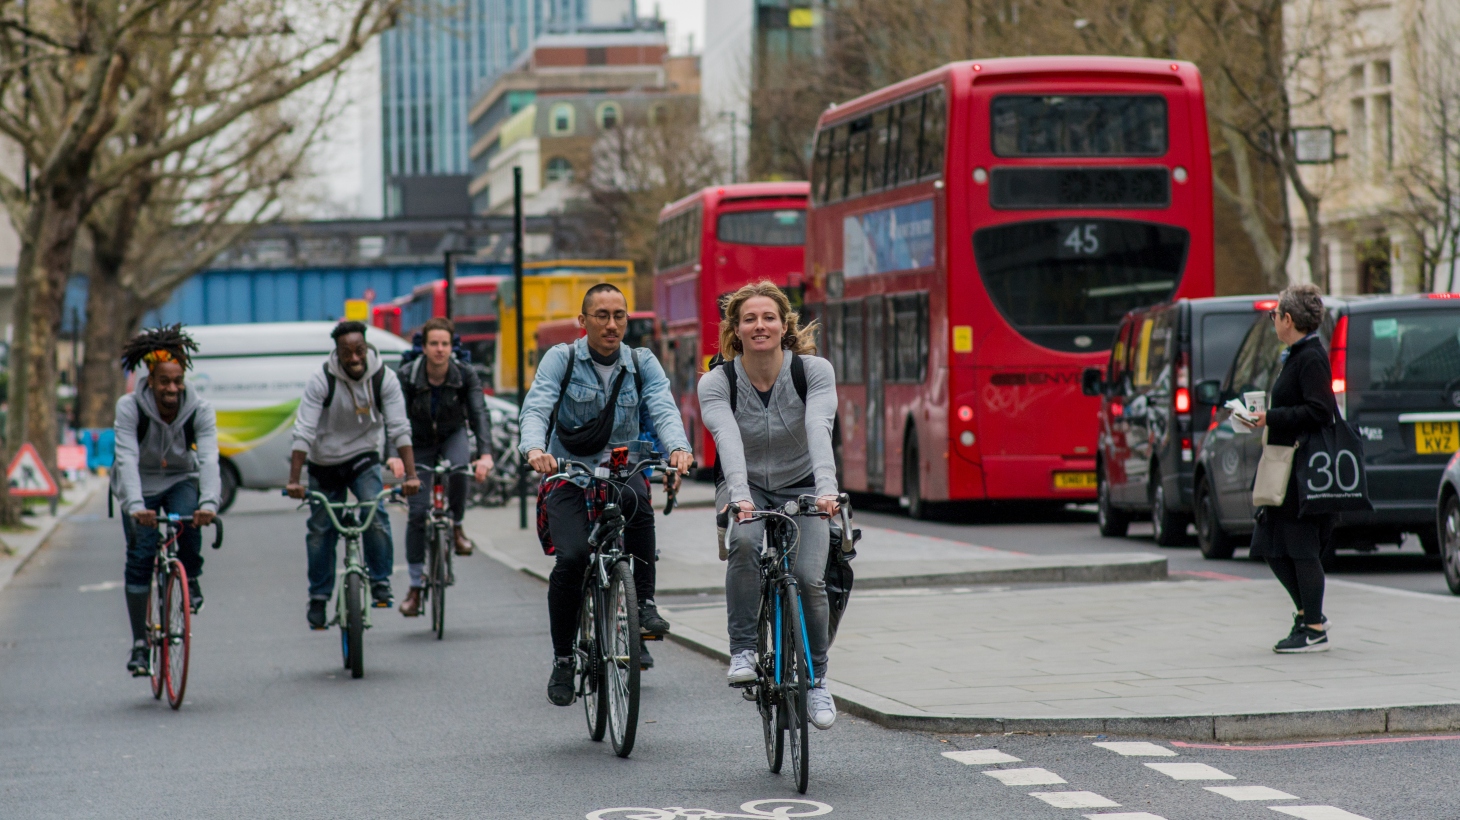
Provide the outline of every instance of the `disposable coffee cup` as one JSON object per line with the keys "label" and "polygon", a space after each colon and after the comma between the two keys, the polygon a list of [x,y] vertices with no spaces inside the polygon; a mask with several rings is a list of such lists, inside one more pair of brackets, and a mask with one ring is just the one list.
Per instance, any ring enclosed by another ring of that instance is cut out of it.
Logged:
{"label": "disposable coffee cup", "polygon": [[1266,408],[1266,395],[1265,391],[1249,391],[1242,394],[1243,401],[1249,413],[1254,414],[1265,412]]}

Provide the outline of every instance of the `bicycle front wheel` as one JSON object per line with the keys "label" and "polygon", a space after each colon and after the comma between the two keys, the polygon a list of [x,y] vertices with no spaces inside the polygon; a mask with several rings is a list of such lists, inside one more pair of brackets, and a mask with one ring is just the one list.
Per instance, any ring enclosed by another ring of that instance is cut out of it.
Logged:
{"label": "bicycle front wheel", "polygon": [[629,564],[626,560],[615,565],[610,575],[603,620],[606,631],[604,642],[609,651],[606,664],[608,689],[610,736],[615,753],[621,757],[628,757],[632,750],[637,727],[640,687],[641,642],[636,593]]}
{"label": "bicycle front wheel", "polygon": [[153,575],[148,602],[146,632],[150,653],[150,681],[154,699],[160,699],[165,691],[166,649],[166,635],[167,611],[165,593],[167,586],[167,574],[159,568]]}
{"label": "bicycle front wheel", "polygon": [[450,531],[445,527],[437,525],[434,529],[430,570],[430,589],[432,628],[440,641],[444,636],[445,590],[449,581],[449,570]]}
{"label": "bicycle front wheel", "polygon": [[802,633],[802,616],[797,588],[789,584],[781,593],[782,608],[780,649],[781,653],[782,684],[779,710],[783,716],[781,723],[787,734],[793,774],[798,792],[804,794],[808,788],[809,768],[808,694],[810,673],[807,664]]}
{"label": "bicycle front wheel", "polygon": [[757,653],[758,675],[756,704],[761,717],[767,763],[771,773],[780,773],[783,761],[785,731],[779,727],[776,712],[778,693],[775,683],[775,672],[776,654],[773,598],[766,597],[763,603],[757,631]]}
{"label": "bicycle front wheel", "polygon": [[165,649],[164,676],[169,704],[174,710],[179,709],[182,704],[187,684],[190,642],[190,597],[185,570],[179,561],[173,560],[164,598],[164,629]]}
{"label": "bicycle front wheel", "polygon": [[575,644],[579,669],[579,687],[590,737],[594,742],[601,742],[605,734],[608,721],[608,701],[605,690],[605,666],[602,645],[597,639],[598,608],[596,602],[596,588],[590,583],[585,589],[581,605],[577,639]]}
{"label": "bicycle front wheel", "polygon": [[365,584],[361,574],[354,572],[346,574],[346,622],[342,639],[346,665],[355,679],[363,677],[363,644],[365,596]]}

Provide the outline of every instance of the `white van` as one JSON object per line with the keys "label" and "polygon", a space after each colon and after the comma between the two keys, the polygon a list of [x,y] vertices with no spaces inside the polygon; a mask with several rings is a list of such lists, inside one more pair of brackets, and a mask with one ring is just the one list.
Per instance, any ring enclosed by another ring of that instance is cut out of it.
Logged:
{"label": "white van", "polygon": [[[222,486],[221,510],[232,504],[236,488],[265,489],[283,488],[287,483],[295,415],[307,379],[320,368],[335,346],[330,334],[336,323],[322,321],[191,326],[186,330],[199,345],[186,383],[211,402],[217,414]],[[379,353],[386,366],[395,369],[410,342],[374,326],[367,328],[367,340]]]}

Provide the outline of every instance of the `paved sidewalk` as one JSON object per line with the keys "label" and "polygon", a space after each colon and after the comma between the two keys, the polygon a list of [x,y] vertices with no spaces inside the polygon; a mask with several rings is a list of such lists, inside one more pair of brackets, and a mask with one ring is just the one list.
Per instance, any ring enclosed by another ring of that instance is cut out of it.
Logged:
{"label": "paved sidewalk", "polygon": [[[1028,582],[1033,583],[1146,581],[1166,578],[1166,558],[1145,553],[1127,552],[1069,555],[1030,555],[860,524],[864,534],[854,564],[857,585],[862,589],[914,586]],[[659,595],[723,594],[725,564],[718,559],[712,494],[705,484],[688,483],[681,496],[686,505],[663,517],[664,496],[656,487],[656,533],[660,557],[657,567],[657,586]],[[497,559],[544,580],[553,567],[553,558],[544,555],[535,535],[535,507],[529,507],[529,530],[518,529],[518,507],[515,501],[503,508],[469,510],[464,523],[469,534]]]}
{"label": "paved sidewalk", "polygon": [[0,532],[0,588],[5,587],[36,550],[44,544],[61,520],[82,507],[98,491],[106,491],[107,479],[93,476],[85,476],[71,488],[64,490],[64,502],[59,506],[55,517],[46,511],[34,516],[23,516],[23,522],[32,529],[21,532]]}

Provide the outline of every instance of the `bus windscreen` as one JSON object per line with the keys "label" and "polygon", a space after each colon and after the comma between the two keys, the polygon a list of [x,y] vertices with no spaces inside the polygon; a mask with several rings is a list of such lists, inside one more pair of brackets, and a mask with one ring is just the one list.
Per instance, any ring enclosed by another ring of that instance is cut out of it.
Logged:
{"label": "bus windscreen", "polygon": [[1043,157],[1133,156],[1161,156],[1167,152],[1168,137],[1166,101],[1162,96],[1085,95],[1068,96],[1001,96],[993,99],[991,116],[994,153],[1002,157],[1034,156]]}
{"label": "bus windscreen", "polygon": [[764,210],[724,213],[717,218],[717,239],[724,243],[766,246],[802,246],[805,240],[805,211],[794,209]]}
{"label": "bus windscreen", "polygon": [[976,262],[988,294],[1006,319],[1025,337],[1046,348],[1070,352],[1092,352],[1110,348],[1119,319],[1131,309],[1170,299],[1181,281],[1189,239],[1188,231],[1172,226],[1128,221],[1091,219],[1033,221],[986,228],[975,233],[973,239]]}

